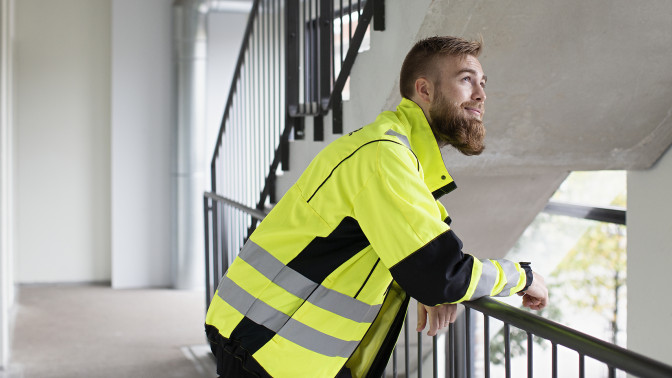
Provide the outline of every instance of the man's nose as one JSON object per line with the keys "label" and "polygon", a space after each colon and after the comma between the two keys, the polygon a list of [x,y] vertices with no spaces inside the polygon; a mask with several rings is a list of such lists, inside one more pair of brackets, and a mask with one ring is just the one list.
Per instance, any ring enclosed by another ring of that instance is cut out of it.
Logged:
{"label": "man's nose", "polygon": [[472,93],[471,99],[474,101],[483,102],[485,101],[486,97],[485,89],[481,86],[477,84],[478,85],[474,85],[474,89]]}

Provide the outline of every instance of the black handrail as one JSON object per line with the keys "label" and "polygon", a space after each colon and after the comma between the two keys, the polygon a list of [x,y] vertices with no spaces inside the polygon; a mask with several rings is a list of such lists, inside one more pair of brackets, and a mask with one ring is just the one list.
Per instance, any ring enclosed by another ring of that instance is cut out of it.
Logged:
{"label": "black handrail", "polygon": [[672,366],[668,365],[602,340],[528,312],[502,303],[490,298],[485,297],[474,301],[464,303],[465,306],[478,311],[486,315],[500,320],[522,330],[568,348],[577,352],[581,355],[591,357],[608,365],[634,375],[644,377],[656,377],[667,378],[672,377]]}
{"label": "black handrail", "polygon": [[[672,367],[663,363],[541,317],[489,298],[485,297],[474,301],[461,303],[466,307],[463,318],[466,319],[466,327],[471,327],[470,310],[481,312],[484,318],[484,329],[485,347],[484,360],[485,376],[489,377],[490,366],[489,359],[489,343],[490,335],[489,318],[495,318],[505,323],[505,344],[510,344],[508,329],[512,326],[520,329],[528,333],[528,375],[532,370],[532,335],[544,338],[552,343],[553,377],[557,377],[557,344],[579,353],[579,369],[582,375],[585,367],[584,357],[588,356],[607,365],[612,373],[617,369],[642,377],[662,378],[672,377]],[[471,347],[470,331],[464,332],[464,340],[458,340],[458,332],[455,332],[455,325],[451,324],[449,328],[449,348],[446,352],[450,362],[449,376],[454,377],[462,370],[467,377],[473,376],[470,353],[461,359],[456,355],[461,345],[466,345],[467,352]],[[213,193],[205,193],[206,210],[216,205],[229,206],[261,221],[266,213]],[[409,326],[406,318],[403,332],[405,356],[405,376],[409,376]],[[206,288],[207,302],[208,304],[219,279],[218,275],[211,275],[208,268]],[[422,376],[422,362],[425,357],[422,350],[423,334],[417,333],[418,338],[417,361],[418,376]],[[436,376],[439,368],[437,362],[437,341],[436,336],[432,339],[433,376]],[[506,355],[506,370],[510,377],[510,347],[505,345]],[[392,357],[392,368],[396,378],[397,362],[396,349]],[[208,233],[216,230],[211,228],[206,214],[206,238],[209,238]],[[206,262],[212,261],[213,257],[206,247]]]}
{"label": "black handrail", "polygon": [[543,210],[545,212],[551,214],[562,215],[585,219],[618,224],[622,225],[626,225],[626,209],[622,207],[611,206],[599,207],[556,201],[549,201]]}
{"label": "black handrail", "polygon": [[211,192],[204,193],[204,197],[210,199],[220,202],[224,203],[237,209],[243,211],[248,214],[252,217],[260,221],[264,219],[267,214],[266,212],[255,209],[236,202]]}

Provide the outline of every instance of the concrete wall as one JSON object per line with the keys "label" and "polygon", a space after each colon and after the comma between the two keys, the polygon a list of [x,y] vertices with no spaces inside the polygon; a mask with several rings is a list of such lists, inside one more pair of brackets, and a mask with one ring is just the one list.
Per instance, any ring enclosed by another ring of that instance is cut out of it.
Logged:
{"label": "concrete wall", "polygon": [[672,263],[672,223],[669,218],[672,207],[669,193],[672,186],[672,151],[668,149],[658,162],[646,171],[628,171],[628,203],[627,226],[628,240],[627,249],[628,257],[627,270],[628,292],[627,297],[628,309],[627,330],[628,334],[627,345],[632,350],[672,365],[672,355],[669,351],[669,342],[672,337],[672,303],[669,299],[669,280]]}
{"label": "concrete wall", "polygon": [[171,282],[171,213],[173,197],[171,176],[174,159],[174,141],[171,136],[174,125],[174,94],[175,82],[172,57],[171,0],[112,0],[111,101],[111,209],[112,286],[116,288],[169,286]]}
{"label": "concrete wall", "polygon": [[110,279],[110,203],[110,145],[110,100],[110,16],[108,0],[63,0],[55,1],[24,0],[16,2],[15,18],[16,32],[15,101],[16,163],[16,179],[18,271],[16,279],[20,282],[105,281]]}

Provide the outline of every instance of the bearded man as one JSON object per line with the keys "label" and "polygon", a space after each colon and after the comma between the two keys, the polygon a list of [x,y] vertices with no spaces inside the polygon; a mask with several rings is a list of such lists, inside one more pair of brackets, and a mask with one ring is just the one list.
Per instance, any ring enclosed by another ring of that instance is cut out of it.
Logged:
{"label": "bearded man", "polygon": [[468,156],[483,152],[485,131],[483,124],[486,79],[478,58],[482,43],[453,37],[433,37],[418,42],[407,55],[401,70],[400,89],[403,99],[395,111],[382,112],[374,122],[335,141],[321,152],[250,237],[220,283],[206,318],[206,332],[218,362],[218,373],[222,376],[325,377],[380,376],[385,368],[404,321],[410,296],[418,300],[418,332],[429,324],[429,336],[450,324],[456,317],[456,303],[486,296],[523,295],[523,304],[533,309],[544,309],[549,297],[542,277],[532,271],[528,263],[474,258],[462,251],[462,243],[449,226],[452,220],[438,198],[456,188],[443,162],[439,147],[452,146]]}

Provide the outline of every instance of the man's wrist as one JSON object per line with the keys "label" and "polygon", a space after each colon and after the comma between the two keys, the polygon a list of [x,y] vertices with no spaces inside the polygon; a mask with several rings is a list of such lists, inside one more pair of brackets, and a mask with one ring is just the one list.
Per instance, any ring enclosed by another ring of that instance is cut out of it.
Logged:
{"label": "man's wrist", "polygon": [[527,290],[531,285],[533,281],[533,274],[532,270],[530,266],[531,262],[521,262],[519,263],[521,267],[525,272],[526,276],[526,284],[522,290],[523,292]]}

